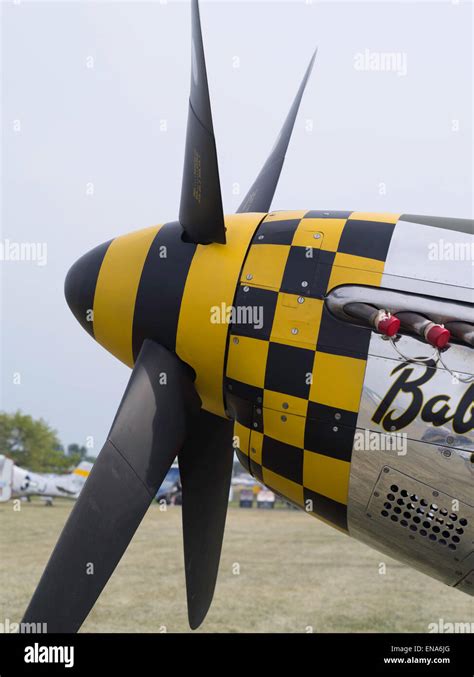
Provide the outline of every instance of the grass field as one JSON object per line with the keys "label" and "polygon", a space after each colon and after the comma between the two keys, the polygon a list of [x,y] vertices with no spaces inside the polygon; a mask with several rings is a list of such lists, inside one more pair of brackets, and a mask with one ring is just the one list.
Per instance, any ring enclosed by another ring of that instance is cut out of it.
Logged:
{"label": "grass field", "polygon": [[[427,632],[429,623],[439,621],[472,621],[474,616],[473,598],[443,585],[392,560],[334,530],[308,515],[292,510],[259,511],[230,507],[220,569],[213,605],[199,632],[308,632],[310,627],[316,632],[378,631],[383,632]],[[171,507],[164,513],[155,503],[147,514],[132,543],[81,631],[116,632],[187,632],[180,507]],[[0,620],[19,621],[72,505],[58,500],[51,509],[35,500],[14,512],[12,503],[0,505]],[[380,562],[386,563],[386,575],[379,574]]]}

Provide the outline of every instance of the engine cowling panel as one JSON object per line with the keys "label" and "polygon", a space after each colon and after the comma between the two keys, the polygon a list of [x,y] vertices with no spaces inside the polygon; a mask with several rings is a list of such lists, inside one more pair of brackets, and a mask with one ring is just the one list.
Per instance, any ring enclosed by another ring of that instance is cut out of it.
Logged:
{"label": "engine cowling panel", "polygon": [[[430,357],[432,347],[410,333],[401,334],[395,343],[363,324],[338,315],[330,303],[331,294],[354,288],[362,301],[361,289],[378,295],[379,307],[389,307],[397,298],[418,312],[432,311],[435,321],[445,320],[448,304],[453,318],[472,323],[472,282],[466,266],[433,266],[426,255],[436,238],[470,240],[471,221],[454,220],[450,231],[449,220],[435,220],[429,226],[424,218],[342,212],[284,212],[269,215],[257,229],[247,255],[235,301],[235,318],[230,330],[225,383],[226,408],[234,418],[239,458],[252,475],[299,507],[368,544],[467,592],[472,590],[473,463],[472,398],[473,348],[457,340],[443,354],[446,366],[437,360],[413,362],[418,357]],[[403,237],[410,226],[415,259],[410,268]],[[402,446],[386,449],[389,437]]]}

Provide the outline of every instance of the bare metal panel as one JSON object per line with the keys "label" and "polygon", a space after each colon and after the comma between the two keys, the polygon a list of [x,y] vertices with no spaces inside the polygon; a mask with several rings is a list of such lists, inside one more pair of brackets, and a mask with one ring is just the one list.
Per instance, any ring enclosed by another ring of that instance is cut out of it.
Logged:
{"label": "bare metal panel", "polygon": [[[422,420],[420,411],[413,411],[414,416],[411,422],[395,431],[384,429],[385,419],[374,421],[374,416],[397,375],[389,377],[397,361],[371,356],[368,360],[357,425],[358,429],[353,447],[348,506],[348,524],[350,534],[373,547],[451,585],[460,582],[473,568],[474,508],[474,465],[473,460],[474,442],[472,430],[462,434],[455,433],[450,419],[443,425],[435,426]],[[420,403],[424,406],[441,393],[450,398],[452,414],[468,388],[468,384],[454,383],[450,374],[440,369],[431,369],[432,377],[420,386]],[[446,516],[436,512],[431,518],[434,527],[441,527],[438,533],[425,529],[427,534],[420,534],[420,524],[413,517],[422,517],[417,508],[427,508],[419,503],[422,499],[428,503],[437,505],[439,510],[448,511]],[[409,393],[399,392],[391,401],[387,410],[395,421],[413,405],[413,396]],[[418,497],[412,508],[399,512],[413,512],[412,518],[400,517],[393,509],[406,507],[396,502],[413,495]],[[404,368],[412,370],[409,379],[417,380],[428,369],[425,365],[405,364],[401,360],[399,374]],[[403,445],[392,450],[386,441],[395,432],[402,437]],[[378,352],[380,337],[373,335],[370,352]],[[443,531],[448,531],[460,539],[458,544],[442,536]],[[406,497],[389,491],[392,485],[408,493]],[[444,519],[451,527],[436,522],[436,518]],[[472,586],[467,582],[462,591],[472,590]],[[445,520],[449,514],[455,514],[457,519]],[[466,525],[454,526],[462,519],[467,521]],[[391,510],[386,510],[383,503],[391,503]],[[394,494],[393,502],[387,498],[388,492]],[[456,533],[456,528],[463,528],[463,534]],[[405,519],[408,525],[402,525],[399,519]],[[439,533],[446,544],[439,543]],[[430,534],[436,536],[436,540],[430,538]]]}
{"label": "bare metal panel", "polygon": [[466,233],[473,235],[474,233],[474,220],[461,218],[442,217],[419,215],[404,214],[400,217],[400,221],[426,225],[450,231]]}
{"label": "bare metal panel", "polygon": [[413,280],[424,280],[437,283],[441,286],[448,285],[469,288],[472,292],[474,272],[472,264],[472,251],[473,235],[466,232],[455,232],[437,227],[407,222],[400,219],[395,228],[388,253],[384,271],[384,275],[400,277]]}
{"label": "bare metal panel", "polygon": [[[348,508],[348,528],[351,535],[384,553],[469,594],[474,594],[474,435],[472,418],[474,409],[474,353],[472,347],[453,343],[442,355],[444,366],[430,346],[411,336],[402,336],[396,343],[400,356],[389,341],[372,333],[352,455]],[[358,287],[356,299],[393,311],[414,310],[442,324],[456,317],[472,323],[474,319],[474,268],[472,264],[472,234],[465,232],[454,232],[440,227],[404,222],[402,218],[396,225],[387,257],[380,289]],[[354,300],[354,289],[341,287],[331,293],[332,312],[347,321],[340,313],[344,303]],[[466,257],[451,261],[449,254],[451,245],[463,246]],[[395,435],[401,443],[391,448],[386,442]],[[422,364],[410,360],[432,357],[431,362]]]}
{"label": "bare metal panel", "polygon": [[[414,567],[450,585],[454,585],[463,579],[472,569],[472,561],[474,530],[474,507],[457,498],[458,487],[457,482],[459,472],[462,483],[466,484],[463,459],[464,452],[454,452],[446,461],[444,475],[440,474],[443,455],[434,456],[428,444],[414,443],[405,457],[387,459],[387,452],[355,451],[353,456],[349,498],[348,517],[350,535],[385,553]],[[445,480],[449,463],[449,489],[454,493],[447,493]],[[466,585],[464,591],[474,593],[470,585]],[[422,476],[428,482],[421,481],[412,475]],[[439,488],[442,483],[444,491]]]}
{"label": "bare metal panel", "polygon": [[471,595],[474,595],[474,570],[471,570],[456,586],[457,589],[463,592],[465,592]]}

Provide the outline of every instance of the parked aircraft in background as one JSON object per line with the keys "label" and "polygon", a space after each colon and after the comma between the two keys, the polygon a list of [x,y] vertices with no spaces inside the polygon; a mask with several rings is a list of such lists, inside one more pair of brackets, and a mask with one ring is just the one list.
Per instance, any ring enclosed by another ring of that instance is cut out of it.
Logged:
{"label": "parked aircraft in background", "polygon": [[178,464],[176,463],[171,466],[156,495],[156,499],[159,503],[164,500],[167,504],[173,503],[181,505],[181,484]]}
{"label": "parked aircraft in background", "polygon": [[83,461],[70,473],[64,474],[48,474],[36,473],[14,464],[13,460],[0,454],[0,502],[5,502],[13,498],[37,496],[43,496],[50,505],[53,499],[58,497],[76,499],[80,492],[89,474],[93,464]]}

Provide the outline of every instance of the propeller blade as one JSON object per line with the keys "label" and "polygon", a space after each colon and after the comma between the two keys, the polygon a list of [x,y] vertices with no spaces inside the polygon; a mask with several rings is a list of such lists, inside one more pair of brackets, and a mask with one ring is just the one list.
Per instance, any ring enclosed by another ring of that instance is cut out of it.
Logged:
{"label": "propeller blade", "polygon": [[263,167],[238,209],[236,213],[255,212],[270,212],[271,203],[277,186],[296,118],[305,88],[313,67],[317,52],[317,48],[310,61],[296,96],[275,144]]}
{"label": "propeller blade", "polygon": [[205,618],[213,597],[221,552],[231,481],[233,461],[233,422],[201,410],[198,421],[178,456],[182,488],[182,515],[186,581],[189,625],[193,629],[197,628]]}
{"label": "propeller blade", "polygon": [[192,0],[192,66],[186,142],[179,220],[188,238],[195,243],[206,244],[213,242],[225,244],[225,227],[218,167],[217,154],[213,126],[203,45],[198,0]]}
{"label": "propeller blade", "polygon": [[57,543],[23,619],[25,623],[36,622],[47,623],[47,632],[76,632],[84,621],[121,558],[190,430],[200,408],[200,401],[193,384],[188,367],[166,349],[152,341],[144,342],[106,442],[97,459]]}

